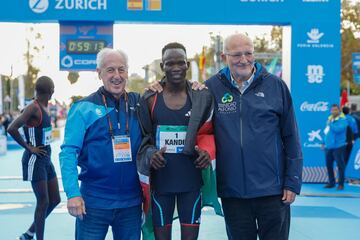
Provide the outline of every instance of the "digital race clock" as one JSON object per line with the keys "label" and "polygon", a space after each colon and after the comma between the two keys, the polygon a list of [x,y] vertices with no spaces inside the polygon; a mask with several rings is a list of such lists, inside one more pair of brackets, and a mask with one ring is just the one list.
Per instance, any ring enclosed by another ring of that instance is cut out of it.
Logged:
{"label": "digital race clock", "polygon": [[77,39],[75,40],[67,40],[66,45],[66,50],[67,54],[96,54],[102,49],[107,46],[107,44],[105,40],[87,40]]}

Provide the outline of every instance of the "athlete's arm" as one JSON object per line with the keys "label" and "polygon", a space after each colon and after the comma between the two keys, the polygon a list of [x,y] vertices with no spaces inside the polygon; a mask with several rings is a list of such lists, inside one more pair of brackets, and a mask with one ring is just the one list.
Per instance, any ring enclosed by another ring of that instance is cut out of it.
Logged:
{"label": "athlete's arm", "polygon": [[163,155],[165,153],[166,149],[166,147],[162,147],[160,150],[155,152],[152,156],[150,160],[150,164],[152,168],[153,168],[156,170],[166,166],[166,161]]}
{"label": "athlete's arm", "polygon": [[203,169],[209,166],[211,161],[209,153],[206,151],[201,149],[197,146],[195,146],[195,149],[198,154],[198,156],[194,163],[195,163],[197,169],[198,168]]}
{"label": "athlete's arm", "polygon": [[29,151],[34,154],[43,156],[47,154],[43,147],[36,147],[26,143],[23,138],[20,134],[18,129],[22,127],[26,124],[33,123],[39,124],[40,118],[40,111],[39,106],[37,106],[34,102],[30,104],[29,104],[17,118],[12,122],[11,123],[8,128],[8,132],[14,139],[21,146]]}

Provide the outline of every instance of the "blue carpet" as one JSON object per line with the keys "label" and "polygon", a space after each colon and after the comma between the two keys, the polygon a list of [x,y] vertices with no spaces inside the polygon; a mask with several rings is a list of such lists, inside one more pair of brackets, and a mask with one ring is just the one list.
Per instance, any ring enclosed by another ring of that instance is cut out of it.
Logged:
{"label": "blue carpet", "polygon": [[309,206],[292,206],[292,212],[291,210],[292,217],[314,218],[333,218],[352,219],[360,219],[360,218],[347,212],[335,207]]}

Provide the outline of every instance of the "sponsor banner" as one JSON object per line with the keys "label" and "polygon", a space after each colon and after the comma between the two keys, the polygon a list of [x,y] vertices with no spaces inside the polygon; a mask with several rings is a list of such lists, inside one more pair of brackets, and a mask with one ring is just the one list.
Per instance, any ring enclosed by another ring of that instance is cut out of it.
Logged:
{"label": "sponsor banner", "polygon": [[[196,0],[168,1],[163,5],[162,0],[129,0],[125,1],[113,0],[23,0],[21,1],[2,1],[2,5],[0,9],[0,21],[20,21],[29,22],[33,21],[37,22],[42,21],[85,21],[97,19],[104,21],[135,21],[152,22],[157,21],[169,23],[169,22],[194,23],[232,23],[237,24],[241,23],[246,24],[288,24],[294,21],[301,21],[301,17],[306,17],[306,21],[313,22],[323,20],[340,18],[340,1],[316,1],[272,0],[223,0],[221,5],[218,0]],[[139,10],[144,9],[144,1],[145,1],[145,10],[150,11],[127,11],[130,10]],[[156,14],[161,10],[162,14]],[[216,13],[216,17],[212,14],[208,13]]]}
{"label": "sponsor banner", "polygon": [[352,69],[353,73],[354,81],[355,82],[359,84],[360,84],[360,52],[354,52],[356,53],[352,53]]}
{"label": "sponsor banner", "polygon": [[360,138],[358,138],[353,146],[352,150],[348,164],[346,168],[345,176],[348,178],[355,179],[360,179]]}

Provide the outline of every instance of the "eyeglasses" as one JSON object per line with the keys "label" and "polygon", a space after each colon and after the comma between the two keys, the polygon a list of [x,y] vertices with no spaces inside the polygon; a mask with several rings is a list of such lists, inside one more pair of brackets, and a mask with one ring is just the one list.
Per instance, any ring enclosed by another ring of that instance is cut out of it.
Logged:
{"label": "eyeglasses", "polygon": [[225,55],[229,56],[235,60],[237,60],[241,59],[242,56],[246,57],[244,58],[249,58],[253,57],[254,53],[249,51],[250,52],[241,52],[229,53],[225,53]]}

